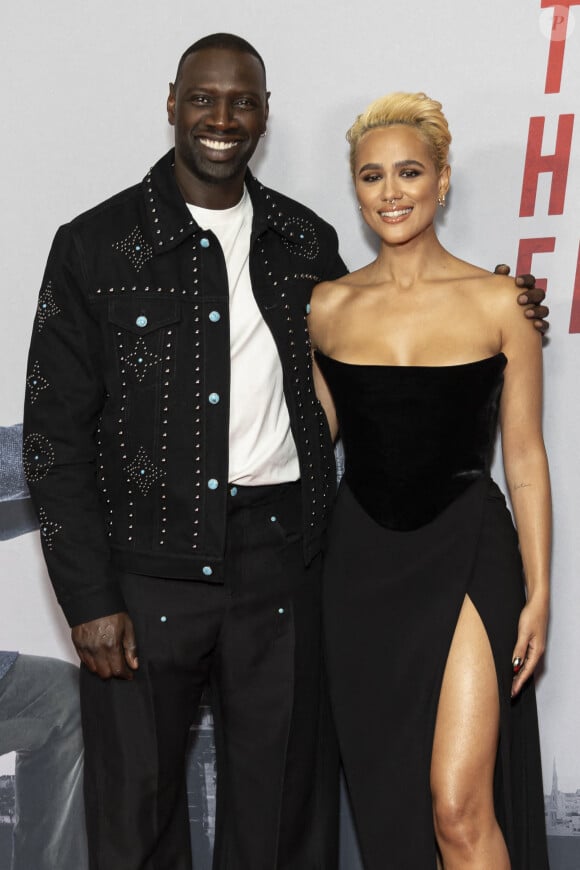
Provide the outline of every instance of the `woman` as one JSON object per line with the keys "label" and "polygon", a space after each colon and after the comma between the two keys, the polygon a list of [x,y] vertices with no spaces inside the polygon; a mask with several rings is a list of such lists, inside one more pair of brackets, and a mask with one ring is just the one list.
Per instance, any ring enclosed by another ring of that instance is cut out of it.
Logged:
{"label": "woman", "polygon": [[[548,470],[541,430],[541,339],[513,306],[513,282],[460,260],[441,247],[433,225],[437,208],[444,205],[451,175],[447,157],[451,137],[440,104],[421,94],[392,94],[373,103],[349,130],[352,172],[362,217],[381,242],[376,260],[351,275],[315,287],[309,316],[317,389],[334,434],[339,425],[345,451],[345,469],[331,526],[325,584],[325,616],[329,677],[340,744],[366,870],[427,870],[441,861],[445,870],[545,870],[547,865],[542,788],[534,689],[530,678],[545,648],[549,596],[550,502]],[[504,466],[518,530],[525,589],[517,537],[503,496],[489,475],[499,410]],[[486,305],[492,291],[495,306]]]}

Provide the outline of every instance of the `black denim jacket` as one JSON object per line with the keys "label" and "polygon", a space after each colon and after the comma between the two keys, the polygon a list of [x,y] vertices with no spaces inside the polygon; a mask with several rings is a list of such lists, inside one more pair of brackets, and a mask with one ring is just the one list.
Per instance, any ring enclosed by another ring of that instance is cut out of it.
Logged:
{"label": "black denim jacket", "polygon": [[[216,237],[196,225],[177,187],[170,152],[158,162],[140,185],[129,188],[57,230],[41,289],[30,351],[24,424],[24,462],[28,483],[39,515],[43,549],[57,597],[71,626],[125,608],[115,576],[120,571],[222,583],[226,517],[230,369],[228,284],[224,258]],[[303,497],[304,556],[307,562],[319,551],[334,490],[334,462],[326,421],[313,390],[305,313],[313,284],[345,274],[334,229],[301,204],[262,186],[248,173],[246,183],[254,208],[250,263],[252,286],[259,308],[273,334],[283,366],[285,395],[300,462]],[[211,392],[222,398],[216,405],[207,400]]]}

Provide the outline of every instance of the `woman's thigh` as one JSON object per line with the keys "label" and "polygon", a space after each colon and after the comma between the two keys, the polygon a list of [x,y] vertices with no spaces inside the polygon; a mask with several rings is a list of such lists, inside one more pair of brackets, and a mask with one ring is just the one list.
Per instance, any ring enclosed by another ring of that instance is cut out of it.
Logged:
{"label": "woman's thigh", "polygon": [[466,596],[458,620],[446,664],[439,702],[434,737],[431,770],[431,784],[436,814],[439,805],[449,812],[463,813],[486,808],[493,813],[493,779],[499,732],[499,700],[497,674],[488,637],[481,619],[470,598]]}

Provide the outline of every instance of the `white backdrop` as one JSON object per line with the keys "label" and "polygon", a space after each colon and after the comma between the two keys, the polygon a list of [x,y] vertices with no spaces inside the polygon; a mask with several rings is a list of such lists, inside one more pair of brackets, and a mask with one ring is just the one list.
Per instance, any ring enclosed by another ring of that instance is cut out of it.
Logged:
{"label": "white backdrop", "polygon": [[[223,29],[248,38],[264,56],[272,95],[269,133],[254,161],[254,171],[268,184],[304,201],[337,226],[344,258],[353,269],[371,258],[372,250],[362,232],[350,186],[344,132],[358,112],[374,97],[391,90],[423,90],[442,101],[452,130],[452,189],[440,236],[453,253],[490,268],[500,261],[516,265],[520,238],[556,238],[554,252],[534,255],[532,272],[547,280],[552,325],[545,355],[546,389],[545,418],[555,500],[554,592],[549,650],[539,688],[545,787],[550,792],[555,758],[562,792],[580,790],[580,756],[576,748],[580,725],[580,700],[575,686],[580,649],[579,615],[580,591],[576,581],[580,426],[577,377],[580,355],[580,310],[576,316],[576,333],[569,331],[575,280],[580,308],[580,279],[577,275],[580,217],[580,131],[574,129],[570,150],[563,149],[556,163],[560,176],[570,160],[563,214],[548,214],[552,174],[540,174],[533,215],[519,217],[530,117],[546,117],[542,153],[553,154],[559,116],[576,114],[580,89],[579,0],[541,10],[547,1],[465,3],[460,0],[382,0],[294,0],[290,3],[261,0],[196,2],[181,0],[102,0],[98,3],[21,1],[0,5],[2,132],[0,147],[3,171],[1,228],[3,277],[0,358],[3,387],[0,426],[20,422],[28,340],[39,286],[51,239],[58,225],[143,176],[150,165],[172,144],[164,108],[168,85],[182,50],[202,35]],[[74,658],[66,629],[46,580],[36,535],[29,534],[0,544],[2,587],[0,648]],[[549,57],[552,77],[545,93]]]}

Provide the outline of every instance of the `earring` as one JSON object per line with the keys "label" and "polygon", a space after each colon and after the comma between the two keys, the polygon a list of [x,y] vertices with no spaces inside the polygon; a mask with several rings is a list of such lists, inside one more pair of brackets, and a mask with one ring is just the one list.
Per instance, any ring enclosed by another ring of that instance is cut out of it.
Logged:
{"label": "earring", "polygon": [[445,208],[446,202],[445,194],[439,194],[437,201],[438,205],[442,208]]}
{"label": "earring", "polygon": [[362,212],[362,207],[359,203],[358,208],[359,212]]}
{"label": "earring", "polygon": [[260,135],[261,138],[263,138],[267,135],[267,131],[263,131]]}

